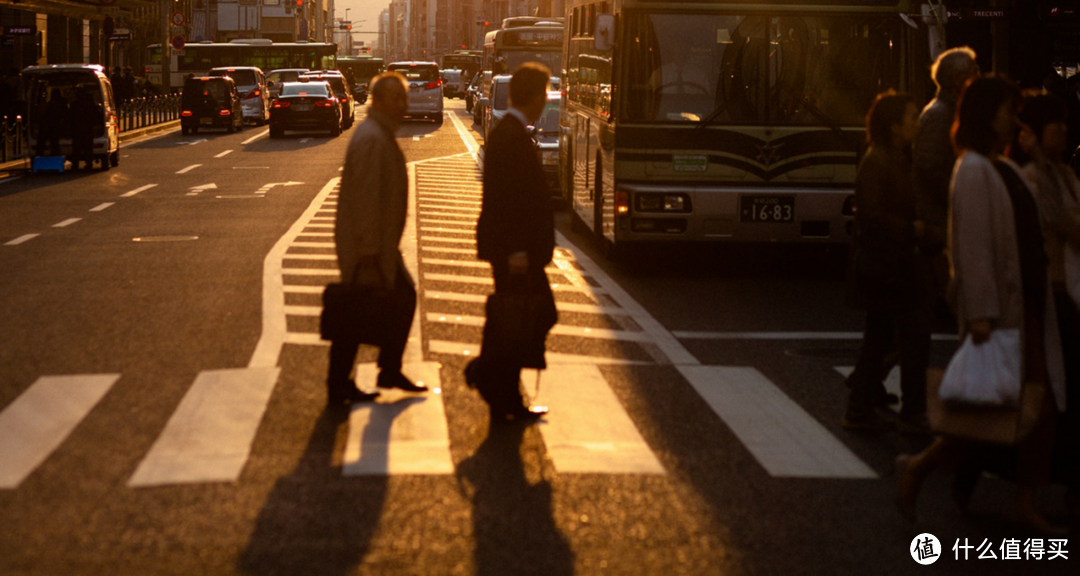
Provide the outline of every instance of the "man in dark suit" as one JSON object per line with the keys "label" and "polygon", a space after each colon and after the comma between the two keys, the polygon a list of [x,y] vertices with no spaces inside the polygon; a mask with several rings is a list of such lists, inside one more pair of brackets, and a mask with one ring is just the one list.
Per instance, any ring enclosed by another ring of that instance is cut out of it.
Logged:
{"label": "man in dark suit", "polygon": [[[482,210],[477,227],[478,258],[491,262],[496,293],[526,291],[538,296],[546,315],[549,311],[553,323],[555,312],[554,299],[544,269],[551,262],[554,246],[554,226],[550,194],[543,174],[536,147],[527,130],[543,114],[551,71],[539,64],[529,63],[517,68],[510,82],[510,109],[490,133],[485,145]],[[491,354],[491,343],[484,341],[481,362],[473,362],[466,371],[466,380],[477,388],[489,405],[493,422],[508,419],[532,421],[547,413],[547,408],[527,405],[520,391],[521,362]],[[542,337],[538,343],[542,359]]]}

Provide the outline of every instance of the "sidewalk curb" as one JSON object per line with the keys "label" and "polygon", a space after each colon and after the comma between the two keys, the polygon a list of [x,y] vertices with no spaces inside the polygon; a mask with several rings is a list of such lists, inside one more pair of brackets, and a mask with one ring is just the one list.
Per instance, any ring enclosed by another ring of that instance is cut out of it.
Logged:
{"label": "sidewalk curb", "polygon": [[[180,120],[176,120],[124,132],[119,135],[121,145],[125,142],[146,136],[180,128]],[[29,158],[23,158],[0,163],[0,172],[5,172],[30,169]]]}

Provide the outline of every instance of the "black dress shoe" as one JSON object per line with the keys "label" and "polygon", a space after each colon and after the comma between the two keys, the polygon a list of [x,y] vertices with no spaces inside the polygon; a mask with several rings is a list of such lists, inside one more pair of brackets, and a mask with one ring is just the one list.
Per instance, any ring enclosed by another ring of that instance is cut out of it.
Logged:
{"label": "black dress shoe", "polygon": [[478,387],[480,380],[480,358],[478,357],[470,361],[465,367],[463,372],[466,384],[471,388],[475,389]]}
{"label": "black dress shoe", "polygon": [[399,372],[388,373],[386,372],[380,372],[376,384],[378,388],[389,389],[396,388],[408,392],[429,392],[429,387],[415,384]]}
{"label": "black dress shoe", "polygon": [[377,391],[366,392],[354,387],[342,391],[333,391],[328,394],[328,405],[335,406],[343,405],[347,406],[354,403],[369,402],[374,401],[381,394]]}

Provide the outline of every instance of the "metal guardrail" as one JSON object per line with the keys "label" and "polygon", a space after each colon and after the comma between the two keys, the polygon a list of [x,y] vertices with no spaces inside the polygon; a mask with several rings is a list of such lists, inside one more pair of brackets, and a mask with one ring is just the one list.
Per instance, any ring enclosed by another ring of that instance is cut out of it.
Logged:
{"label": "metal guardrail", "polygon": [[121,132],[142,128],[180,119],[180,94],[168,94],[170,95],[151,96],[129,100],[119,105],[118,110],[119,128]]}
{"label": "metal guardrail", "polygon": [[[121,133],[173,121],[180,119],[180,94],[151,96],[129,100],[117,106],[118,126]],[[0,151],[0,162],[26,158],[29,152],[27,126],[22,115],[0,117],[0,131],[3,141]]]}

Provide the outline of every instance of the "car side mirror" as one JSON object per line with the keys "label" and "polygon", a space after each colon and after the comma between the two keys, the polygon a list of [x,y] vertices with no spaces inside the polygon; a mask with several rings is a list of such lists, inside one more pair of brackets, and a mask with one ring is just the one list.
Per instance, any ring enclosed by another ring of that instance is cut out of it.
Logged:
{"label": "car side mirror", "polygon": [[613,48],[615,41],[615,19],[613,14],[597,14],[594,35],[594,48],[599,51],[608,51]]}

